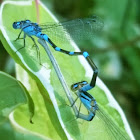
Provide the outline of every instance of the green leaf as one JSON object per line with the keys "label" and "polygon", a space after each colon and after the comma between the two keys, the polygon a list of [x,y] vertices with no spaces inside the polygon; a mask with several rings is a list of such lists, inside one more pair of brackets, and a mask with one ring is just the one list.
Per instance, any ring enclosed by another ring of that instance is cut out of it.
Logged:
{"label": "green leaf", "polygon": [[[27,2],[5,2],[1,7],[1,11],[0,15],[1,19],[1,30],[0,37],[3,44],[5,48],[18,64],[24,68],[28,73],[27,75],[24,70],[18,66],[17,72],[18,78],[25,86],[31,94],[35,104],[35,115],[33,119],[34,126],[30,125],[27,121],[27,110],[25,106],[21,107],[15,111],[14,116],[15,121],[21,126],[29,130],[40,134],[48,137],[52,139],[84,139],[111,139],[118,139],[122,135],[119,133],[115,134],[115,136],[112,135],[111,131],[121,130],[124,136],[128,138],[128,140],[130,136],[133,140],[133,135],[128,124],[124,114],[119,106],[109,91],[99,78],[97,80],[97,86],[92,90],[90,92],[96,99],[101,109],[105,111],[107,116],[112,119],[106,120],[107,125],[103,122],[104,118],[97,115],[91,122],[83,121],[85,120],[76,119],[74,114],[72,110],[68,105],[69,103],[64,91],[44,49],[38,44],[40,50],[41,58],[41,62],[43,66],[40,65],[37,55],[36,49],[32,47],[33,43],[31,39],[27,37],[26,40],[26,47],[17,52],[16,52],[19,48],[23,47],[23,40],[14,41],[17,37],[20,31],[12,29],[12,25],[14,21],[18,21],[26,19],[30,19],[31,21],[36,22],[36,10],[34,2],[29,1]],[[72,57],[56,52],[52,48],[52,51],[57,61],[66,80],[69,87],[74,83],[84,80],[90,81],[92,75],[92,71],[87,62],[81,56],[80,58],[76,56]],[[56,20],[47,8],[41,3],[40,8],[40,19],[42,23],[48,22],[56,22]],[[79,50],[78,48],[74,43],[67,40],[65,44],[58,40],[56,40],[52,33],[48,33],[48,34],[57,46],[67,50],[75,51]],[[87,111],[83,105],[82,110],[85,114]],[[117,129],[113,130],[111,126],[116,126]],[[112,120],[110,125],[109,120]]]}
{"label": "green leaf", "polygon": [[21,105],[24,104],[28,103],[29,106],[30,116],[28,116],[28,121],[30,117],[31,120],[34,114],[34,106],[33,101],[28,92],[21,83],[21,82],[18,81],[12,77],[5,73],[0,71],[0,102],[0,124],[3,120],[3,119],[7,118],[9,116],[9,112],[10,114],[16,107]]}
{"label": "green leaf", "polygon": [[4,123],[0,125],[0,135],[1,139],[6,140],[24,140],[22,139],[27,140],[48,140],[47,138],[39,136],[35,134],[32,134],[26,131],[26,134],[24,129],[24,131],[23,131],[15,129],[12,127],[9,121],[8,121],[4,122]]}
{"label": "green leaf", "polygon": [[[13,128],[8,120],[10,114],[11,117],[13,113],[12,111],[19,106],[23,106],[23,104],[28,104],[29,109],[26,106],[27,114],[27,121],[29,124],[34,114],[34,106],[33,101],[28,92],[25,88],[21,83],[21,82],[17,80],[9,75],[5,73],[0,71],[0,109],[0,135],[1,139],[12,140],[23,140],[24,137],[24,140],[30,140],[32,139],[37,140],[41,140],[44,138],[38,137],[38,136],[34,134],[30,134],[29,132],[25,134],[21,131],[17,130]],[[27,111],[29,110],[29,112]],[[33,125],[32,123],[31,125]]]}

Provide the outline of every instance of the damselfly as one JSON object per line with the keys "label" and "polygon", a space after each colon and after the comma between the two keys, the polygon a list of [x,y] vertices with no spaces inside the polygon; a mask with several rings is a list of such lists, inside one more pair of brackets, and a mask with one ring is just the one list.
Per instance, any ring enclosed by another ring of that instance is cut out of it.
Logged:
{"label": "damselfly", "polygon": [[[50,38],[51,34],[56,35],[60,40],[61,41],[62,40],[61,36],[63,33],[65,37],[71,39],[77,40],[81,39],[92,38],[94,34],[100,30],[102,29],[103,23],[95,16],[91,16],[93,17],[82,19],[78,19],[62,23],[44,25],[40,26],[36,23],[34,23],[29,20],[22,21],[16,22],[13,23],[13,28],[16,29],[21,29],[21,31],[17,39],[16,40],[20,39],[20,36],[22,32],[24,32],[24,36],[23,38],[24,42],[24,46],[18,50],[18,51],[25,47],[25,40],[26,36],[29,36],[33,41],[36,47],[38,48],[38,46],[35,41],[33,37],[34,36],[38,37],[38,38],[46,41],[57,51],[64,53],[68,55],[83,55],[88,62],[92,68],[94,73],[93,74],[90,84],[89,84],[85,81],[79,82],[72,85],[71,87],[74,92],[76,92],[77,97],[76,100],[73,99],[65,81],[57,64],[55,60],[49,56],[57,74],[62,85],[66,93],[72,107],[77,118],[80,118],[85,120],[90,121],[95,117],[96,112],[97,112],[97,116],[99,116],[111,130],[110,129],[110,134],[112,134],[113,138],[118,139],[129,139],[129,138],[120,131],[119,132],[119,128],[114,125],[103,112],[98,106],[94,97],[90,95],[87,91],[95,87],[98,70],[96,66],[90,58],[88,53],[86,52],[77,52],[69,51],[62,49],[58,47],[52,42]],[[79,97],[82,104],[83,103],[87,110],[88,110],[89,114],[84,114],[80,113],[80,108],[79,111],[75,105],[75,103]],[[48,56],[51,52],[47,49],[45,49],[48,54]],[[42,33],[44,29],[47,33],[47,35]],[[119,135],[121,136],[118,138],[116,137]],[[45,44],[44,47],[45,48]]]}

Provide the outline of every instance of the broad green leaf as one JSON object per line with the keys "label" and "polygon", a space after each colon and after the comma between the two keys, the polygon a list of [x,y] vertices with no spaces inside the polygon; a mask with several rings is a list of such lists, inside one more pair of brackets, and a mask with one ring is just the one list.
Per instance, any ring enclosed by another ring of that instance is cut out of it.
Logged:
{"label": "broad green leaf", "polygon": [[[17,52],[16,52],[19,48],[23,47],[23,40],[14,41],[17,37],[20,31],[12,29],[12,25],[14,21],[18,21],[26,19],[30,19],[31,21],[36,22],[36,11],[34,2],[29,1],[27,2],[6,2],[3,5],[2,3],[0,17],[1,15],[1,30],[0,37],[3,44],[5,48],[14,59],[19,64],[27,71],[29,75],[25,74],[25,73],[19,66],[17,72],[18,78],[26,87],[31,94],[35,104],[35,115],[33,119],[34,126],[30,125],[27,121],[26,108],[22,107],[15,111],[14,116],[15,121],[21,126],[27,129],[40,134],[48,137],[52,139],[84,139],[108,139],[119,139],[120,135],[119,133],[114,136],[109,132],[114,131],[111,127],[111,125],[107,125],[103,122],[104,118],[97,116],[92,120],[94,121],[89,122],[75,118],[73,111],[68,105],[69,103],[64,91],[59,81],[46,53],[42,47],[38,44],[40,49],[41,59],[42,66],[41,64],[40,66],[36,50],[33,46],[33,43],[31,39],[27,37],[26,42],[26,47]],[[117,128],[122,131],[123,135],[128,138],[134,139],[131,131],[123,112],[109,91],[99,78],[97,80],[97,86],[92,90],[90,92],[96,99],[101,109],[105,111],[106,113],[111,119],[113,123],[112,125],[116,124]],[[56,52],[52,48],[52,51],[57,61],[66,80],[69,87],[74,83],[84,80],[90,81],[92,74],[91,69],[86,61],[81,57],[72,57]],[[41,3],[40,8],[40,19],[42,23],[48,22],[56,22],[56,20],[47,8]],[[79,51],[78,47],[72,42],[66,40],[65,44],[60,41],[55,39],[53,32],[48,34],[50,35],[55,44],[64,49],[74,51]],[[82,106],[83,113],[87,113],[87,110]],[[110,119],[105,121],[109,124]]]}
{"label": "broad green leaf", "polygon": [[4,119],[8,118],[9,115],[16,107],[21,105],[24,104],[28,103],[30,114],[29,116],[28,114],[28,121],[33,118],[34,112],[34,106],[33,101],[28,92],[21,83],[22,82],[18,81],[12,77],[7,74],[3,72],[0,72],[0,82],[1,80],[0,85],[0,124],[3,120]]}
{"label": "broad green leaf", "polygon": [[13,128],[9,121],[8,121],[4,122],[4,123],[0,125],[0,138],[3,140],[24,140],[22,139],[27,140],[50,140],[44,137],[38,136],[38,135],[34,133],[34,134],[31,133],[26,131],[26,134],[24,129],[24,131],[22,131],[18,129],[18,130]]}
{"label": "broad green leaf", "polygon": [[[1,139],[12,140],[23,140],[24,137],[24,140],[28,140],[32,139],[36,140],[40,140],[44,139],[36,135],[34,135],[30,133],[29,132],[25,134],[25,132],[20,131],[13,128],[8,120],[9,117],[8,117],[11,112],[11,115],[10,116],[13,114],[12,111],[19,106],[23,106],[23,104],[26,104],[28,103],[28,107],[26,106],[27,114],[27,122],[30,123],[30,118],[31,120],[34,114],[34,105],[32,99],[29,94],[25,88],[21,83],[21,82],[17,80],[11,76],[3,72],[0,72],[0,110],[0,135]],[[33,125],[32,123],[31,125]],[[29,110],[28,108],[29,107]]]}

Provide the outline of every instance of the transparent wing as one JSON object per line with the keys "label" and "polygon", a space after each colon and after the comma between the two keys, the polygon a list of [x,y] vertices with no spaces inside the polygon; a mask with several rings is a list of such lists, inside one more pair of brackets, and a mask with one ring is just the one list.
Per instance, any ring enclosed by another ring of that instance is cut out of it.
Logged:
{"label": "transparent wing", "polygon": [[76,19],[60,23],[53,23],[41,24],[40,26],[42,29],[42,31],[46,32],[49,37],[53,40],[65,41],[67,38],[68,40],[73,39],[75,41],[84,40],[88,40],[93,38],[94,36],[95,35],[100,32],[103,27],[103,22],[99,17],[95,16],[91,16],[91,17],[80,19]]}
{"label": "transparent wing", "polygon": [[105,128],[109,131],[107,131],[110,137],[114,140],[130,140],[130,137],[126,134],[128,133],[124,132],[122,128],[116,124],[114,122],[107,114],[103,109],[100,108],[102,107],[100,107],[96,114],[98,118],[104,122],[104,124]]}

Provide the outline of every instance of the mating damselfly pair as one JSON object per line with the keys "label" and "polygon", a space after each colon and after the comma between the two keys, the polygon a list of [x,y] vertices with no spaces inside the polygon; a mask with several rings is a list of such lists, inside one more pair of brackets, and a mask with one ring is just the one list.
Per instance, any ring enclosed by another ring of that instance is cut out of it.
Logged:
{"label": "mating damselfly pair", "polygon": [[[25,40],[26,36],[30,37],[33,41],[38,51],[39,57],[40,60],[40,55],[39,48],[33,37],[34,36],[49,43],[54,49],[54,50],[71,56],[78,55],[83,55],[84,57],[88,62],[93,70],[93,75],[89,84],[88,83],[87,81],[78,81],[72,85],[71,84],[71,89],[77,96],[78,97],[74,100],[68,87],[63,76],[57,63],[53,56],[50,52],[49,48],[45,44],[41,42],[42,45],[45,49],[52,63],[62,85],[70,102],[71,106],[72,107],[77,118],[80,118],[87,121],[91,121],[95,116],[97,111],[97,115],[104,121],[106,126],[110,129],[109,133],[110,133],[112,138],[117,139],[125,139],[125,140],[129,139],[129,137],[121,131],[117,125],[113,123],[99,106],[98,106],[96,101],[94,97],[86,91],[90,90],[95,87],[98,70],[96,66],[92,60],[90,58],[88,53],[86,52],[79,52],[69,51],[62,49],[56,45],[55,44],[50,38],[51,34],[56,34],[56,39],[58,36],[58,40],[62,41],[61,34],[65,34],[66,38],[72,39],[75,40],[91,38],[102,29],[103,25],[103,22],[96,16],[92,16],[90,17],[81,19],[77,19],[61,23],[52,24],[40,25],[36,24],[38,23],[34,23],[29,20],[20,21],[16,22],[13,23],[13,28],[16,29],[21,29],[17,39],[15,40],[21,39],[20,36],[23,31],[24,35],[22,39],[24,40],[24,44],[22,48],[21,48],[16,51],[19,51],[25,47]],[[84,114],[80,112],[81,104],[82,103],[88,111],[88,114]],[[80,99],[80,106],[78,109],[75,105],[77,99]],[[46,31],[47,34],[43,34],[42,31]],[[50,37],[48,34],[51,32]]]}

